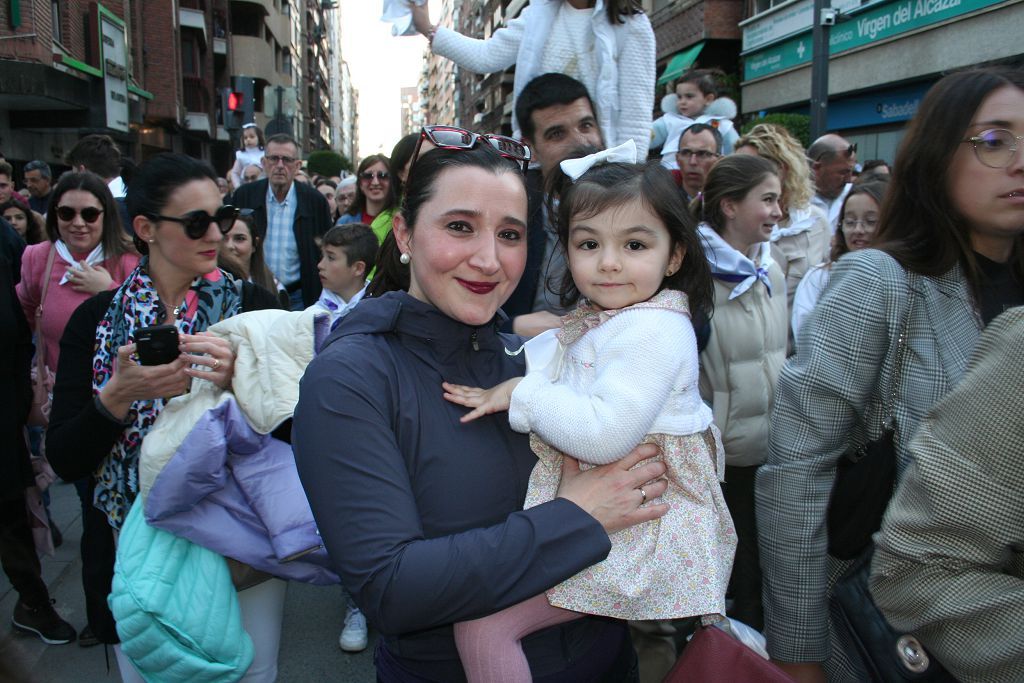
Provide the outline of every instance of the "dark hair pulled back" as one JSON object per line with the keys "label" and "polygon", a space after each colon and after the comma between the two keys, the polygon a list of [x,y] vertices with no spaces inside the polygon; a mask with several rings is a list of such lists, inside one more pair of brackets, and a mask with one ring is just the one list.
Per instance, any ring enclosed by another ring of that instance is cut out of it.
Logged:
{"label": "dark hair pulled back", "polygon": [[[182,154],[172,153],[161,153],[151,158],[142,164],[128,187],[126,200],[129,216],[133,219],[137,216],[150,216],[162,214],[171,194],[179,188],[193,181],[206,179],[216,182],[217,176],[212,167],[207,163]],[[143,254],[148,254],[148,245],[136,236],[132,237],[138,251]]]}

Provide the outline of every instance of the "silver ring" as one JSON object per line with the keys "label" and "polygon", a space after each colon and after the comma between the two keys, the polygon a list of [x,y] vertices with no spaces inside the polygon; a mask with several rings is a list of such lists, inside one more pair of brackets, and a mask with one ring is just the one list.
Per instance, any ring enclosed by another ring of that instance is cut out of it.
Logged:
{"label": "silver ring", "polygon": [[646,502],[647,498],[646,492],[645,491],[643,487],[639,487],[639,493],[640,491],[642,497],[641,506]]}
{"label": "silver ring", "polygon": [[213,365],[211,366],[211,370],[217,370],[221,364],[221,363],[220,359],[215,359]]}

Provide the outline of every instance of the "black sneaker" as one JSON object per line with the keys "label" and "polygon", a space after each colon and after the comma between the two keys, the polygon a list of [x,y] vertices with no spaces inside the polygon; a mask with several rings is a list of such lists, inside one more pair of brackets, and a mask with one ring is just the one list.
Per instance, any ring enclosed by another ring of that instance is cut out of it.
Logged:
{"label": "black sneaker", "polygon": [[78,634],[78,643],[80,647],[87,648],[101,644],[98,638],[93,632],[90,625],[87,624]]}
{"label": "black sneaker", "polygon": [[26,605],[20,598],[16,604],[12,618],[12,622],[15,628],[21,631],[38,635],[45,643],[53,645],[64,644],[74,641],[77,637],[74,628],[57,614],[52,605],[53,599],[39,607],[33,608]]}

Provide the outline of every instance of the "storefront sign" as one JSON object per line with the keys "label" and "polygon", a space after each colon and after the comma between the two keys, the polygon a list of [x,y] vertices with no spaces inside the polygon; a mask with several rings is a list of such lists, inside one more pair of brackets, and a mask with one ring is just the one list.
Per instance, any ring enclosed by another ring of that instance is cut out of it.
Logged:
{"label": "storefront sign", "polygon": [[[843,21],[830,29],[830,56],[917,29],[949,20],[954,17],[1001,3],[1006,0],[900,0],[846,15]],[[809,30],[804,34],[744,57],[744,80],[748,81],[770,75],[811,61],[811,34]]]}
{"label": "storefront sign", "polygon": [[[813,22],[813,0],[798,0],[797,2],[783,5],[740,23],[743,29],[742,50],[747,52],[781,40],[810,29]],[[830,6],[842,12],[854,9],[862,4],[859,0],[835,0]]]}
{"label": "storefront sign", "polygon": [[108,128],[124,132],[129,132],[128,77],[128,55],[125,23],[101,5],[98,8],[99,35],[100,41],[99,52],[104,81],[106,116],[106,124]]}

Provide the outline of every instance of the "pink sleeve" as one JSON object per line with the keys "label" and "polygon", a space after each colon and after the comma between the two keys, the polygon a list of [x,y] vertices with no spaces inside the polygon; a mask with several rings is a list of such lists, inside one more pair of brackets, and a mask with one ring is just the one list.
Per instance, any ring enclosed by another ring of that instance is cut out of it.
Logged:
{"label": "pink sleeve", "polygon": [[35,312],[39,302],[39,297],[41,290],[41,284],[42,270],[45,266],[45,255],[42,260],[38,256],[45,251],[35,247],[44,245],[31,245],[23,252],[22,259],[21,278],[16,287],[16,293],[31,328],[35,331]]}

